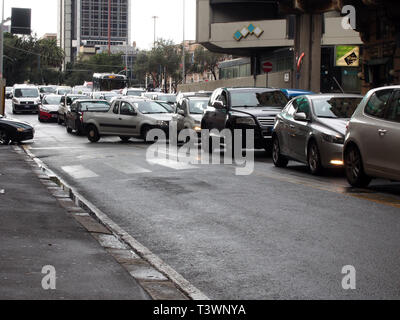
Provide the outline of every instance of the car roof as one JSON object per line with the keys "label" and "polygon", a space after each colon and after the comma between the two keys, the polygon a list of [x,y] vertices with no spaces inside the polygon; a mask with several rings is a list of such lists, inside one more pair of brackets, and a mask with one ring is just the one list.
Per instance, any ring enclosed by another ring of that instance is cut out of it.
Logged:
{"label": "car roof", "polygon": [[229,91],[258,91],[262,90],[266,92],[269,91],[281,91],[281,90],[277,88],[273,88],[269,87],[268,88],[264,87],[225,87],[227,88],[222,88]]}
{"label": "car roof", "polygon": [[363,95],[357,94],[350,94],[336,93],[332,93],[330,94],[327,93],[323,94],[318,94],[312,95],[308,94],[306,95],[302,95],[295,98],[304,97],[306,97],[312,100],[320,98],[329,98],[327,97],[336,98],[363,98]]}

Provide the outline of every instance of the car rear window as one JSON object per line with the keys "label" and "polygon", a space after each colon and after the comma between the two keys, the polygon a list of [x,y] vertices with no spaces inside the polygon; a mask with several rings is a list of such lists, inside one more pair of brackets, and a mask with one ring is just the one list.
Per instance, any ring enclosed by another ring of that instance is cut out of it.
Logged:
{"label": "car rear window", "polygon": [[84,102],[80,103],[80,111],[99,112],[106,112],[110,109],[110,105],[106,102],[99,102],[96,101],[92,102]]}
{"label": "car rear window", "polygon": [[325,98],[313,99],[313,104],[315,115],[322,118],[351,118],[360,103],[362,98],[329,97]]}

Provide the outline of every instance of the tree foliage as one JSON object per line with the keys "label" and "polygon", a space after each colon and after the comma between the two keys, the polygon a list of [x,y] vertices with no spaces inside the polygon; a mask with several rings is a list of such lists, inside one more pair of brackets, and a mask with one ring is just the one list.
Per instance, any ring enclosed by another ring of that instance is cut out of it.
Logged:
{"label": "tree foliage", "polygon": [[27,82],[39,84],[48,83],[58,83],[60,79],[60,68],[64,58],[64,53],[57,45],[56,40],[42,39],[37,39],[37,36],[22,37],[5,33],[4,40],[4,75],[8,85]]}

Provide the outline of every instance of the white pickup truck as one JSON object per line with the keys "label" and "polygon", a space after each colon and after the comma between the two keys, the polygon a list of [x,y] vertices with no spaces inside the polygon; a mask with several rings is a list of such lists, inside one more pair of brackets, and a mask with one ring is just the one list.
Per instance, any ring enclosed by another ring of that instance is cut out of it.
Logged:
{"label": "white pickup truck", "polygon": [[131,137],[142,139],[147,141],[147,135],[150,130],[156,128],[161,129],[168,134],[169,129],[169,125],[172,119],[173,114],[160,104],[152,100],[123,97],[115,100],[112,104],[108,112],[94,112],[82,113],[82,121],[89,140],[94,143],[99,141],[102,136],[119,136],[124,141],[128,141]]}

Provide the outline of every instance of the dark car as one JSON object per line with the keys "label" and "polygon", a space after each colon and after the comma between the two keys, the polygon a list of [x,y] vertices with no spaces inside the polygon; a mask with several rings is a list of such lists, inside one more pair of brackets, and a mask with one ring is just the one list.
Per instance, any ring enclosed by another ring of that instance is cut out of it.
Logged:
{"label": "dark car", "polygon": [[319,94],[317,95],[310,95],[300,96],[290,101],[281,113],[277,116],[273,136],[273,158],[274,164],[278,167],[286,167],[289,160],[293,160],[307,164],[312,174],[318,175],[322,172],[324,168],[343,167],[343,148],[347,125],[355,110],[363,98],[361,95],[341,94]]}
{"label": "dark car", "polygon": [[4,117],[0,114],[0,143],[7,144],[11,142],[20,142],[33,139],[34,135],[34,128],[30,125],[28,123],[19,121],[9,118]]}
{"label": "dark car", "polygon": [[86,134],[83,123],[83,119],[84,113],[91,112],[108,112],[110,108],[110,104],[104,100],[94,100],[90,99],[86,100],[83,99],[75,101],[71,104],[70,109],[67,114],[65,123],[67,132],[70,133],[76,131],[78,135]]}
{"label": "dark car", "polygon": [[257,149],[264,149],[271,152],[272,146],[272,134],[276,115],[280,113],[287,103],[288,99],[281,90],[269,88],[221,88],[214,91],[211,97],[201,123],[202,130],[207,129],[211,130],[216,129],[220,132],[225,129],[234,130],[242,130],[243,143],[245,140],[245,130],[254,130],[254,147]]}
{"label": "dark car", "polygon": [[85,95],[79,94],[66,94],[61,98],[61,102],[58,109],[58,124],[60,124],[65,123],[66,117],[67,114],[70,109],[71,104],[76,100],[81,99],[85,99],[89,98]]}

